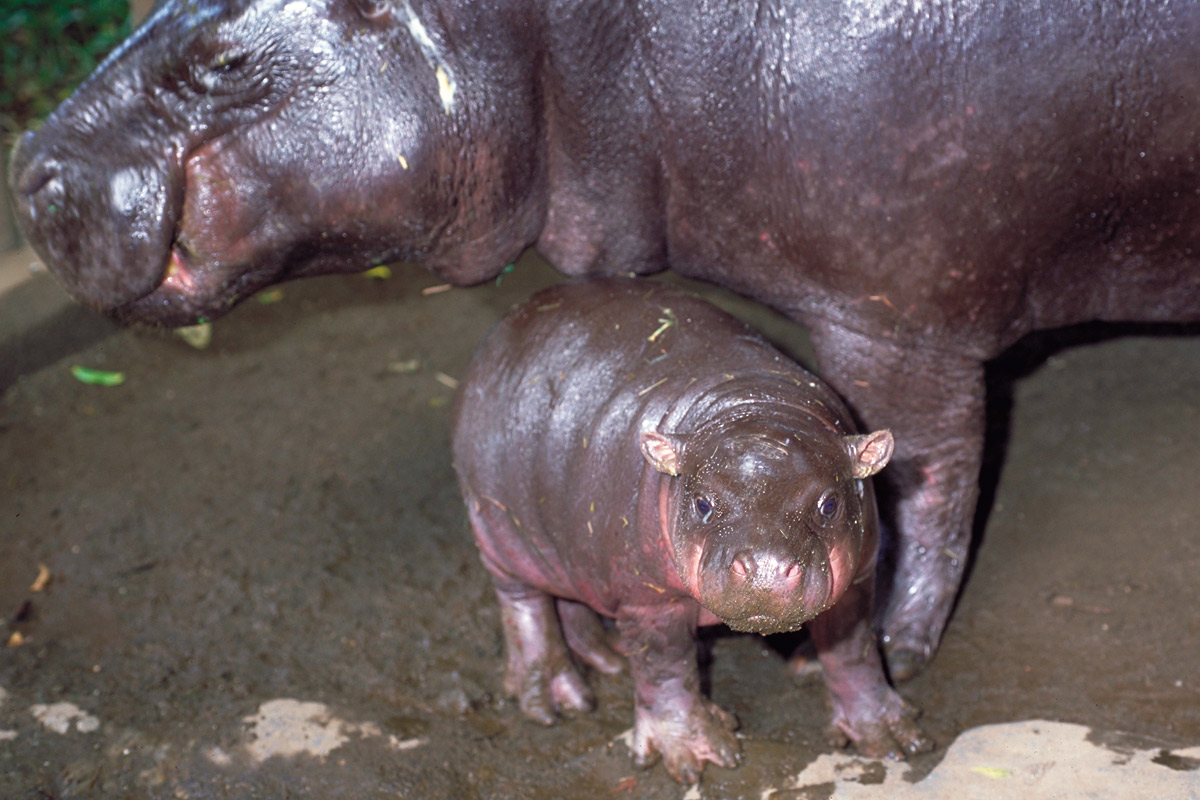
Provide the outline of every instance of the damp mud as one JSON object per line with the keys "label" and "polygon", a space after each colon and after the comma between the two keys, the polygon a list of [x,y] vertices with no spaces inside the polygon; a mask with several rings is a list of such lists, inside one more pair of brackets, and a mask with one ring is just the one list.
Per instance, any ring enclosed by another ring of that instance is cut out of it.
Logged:
{"label": "damp mud", "polygon": [[[499,284],[443,291],[416,268],[397,268],[386,281],[355,276],[301,281],[247,302],[214,325],[211,344],[201,351],[162,331],[118,330],[77,349],[78,328],[48,326],[29,344],[66,355],[7,383],[0,408],[0,798],[738,798],[1051,796],[1066,773],[1126,796],[1200,797],[1200,335],[1157,329],[1077,331],[1027,342],[992,366],[990,465],[972,569],[937,659],[900,692],[924,710],[923,724],[939,745],[935,752],[900,765],[861,761],[826,745],[824,685],[792,676],[784,660],[804,637],[761,637],[710,629],[701,644],[707,691],[740,719],[745,764],[734,771],[708,766],[698,787],[676,785],[661,768],[635,769],[625,740],[633,719],[631,680],[590,673],[598,710],[547,729],[526,720],[502,690],[502,639],[496,602],[472,541],[449,459],[448,424],[454,383],[476,342],[511,305],[560,277],[529,255]],[[810,366],[803,333],[784,321],[734,297],[709,293]],[[72,375],[71,366],[125,373],[119,386],[85,385]]]}

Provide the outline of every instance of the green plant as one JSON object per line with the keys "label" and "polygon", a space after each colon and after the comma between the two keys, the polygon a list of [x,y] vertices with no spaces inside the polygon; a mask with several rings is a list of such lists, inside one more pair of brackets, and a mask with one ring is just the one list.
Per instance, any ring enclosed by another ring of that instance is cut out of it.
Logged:
{"label": "green plant", "polygon": [[0,139],[4,142],[45,116],[71,92],[130,31],[128,0],[0,0]]}

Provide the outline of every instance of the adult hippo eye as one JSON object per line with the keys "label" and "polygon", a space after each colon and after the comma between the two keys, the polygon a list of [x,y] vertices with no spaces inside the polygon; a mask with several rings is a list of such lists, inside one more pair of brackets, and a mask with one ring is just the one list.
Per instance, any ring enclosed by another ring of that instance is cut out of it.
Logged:
{"label": "adult hippo eye", "polygon": [[226,74],[237,70],[245,66],[248,56],[245,52],[233,50],[223,52],[211,61],[209,65],[209,71],[218,74]]}
{"label": "adult hippo eye", "polygon": [[700,517],[702,523],[707,523],[711,518],[713,511],[711,503],[706,499],[702,497],[695,497],[695,506],[697,513]]}
{"label": "adult hippo eye", "polygon": [[839,505],[837,497],[831,489],[822,495],[818,501],[817,506],[818,513],[825,519],[832,519],[837,513]]}
{"label": "adult hippo eye", "polygon": [[378,18],[387,12],[390,8],[391,4],[391,0],[353,0],[353,4],[364,17],[371,18]]}
{"label": "adult hippo eye", "polygon": [[229,80],[232,76],[243,70],[248,66],[249,58],[247,53],[235,50],[227,50],[222,52],[210,60],[204,67],[196,69],[193,73],[195,82],[199,89],[206,93],[220,93],[230,89]]}

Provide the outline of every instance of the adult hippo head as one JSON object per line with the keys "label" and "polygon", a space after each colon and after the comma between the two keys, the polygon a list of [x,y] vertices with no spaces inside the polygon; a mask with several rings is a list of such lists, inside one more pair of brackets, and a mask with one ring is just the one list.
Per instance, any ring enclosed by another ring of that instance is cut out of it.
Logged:
{"label": "adult hippo head", "polygon": [[[518,47],[527,18],[462,4],[444,13],[419,14],[413,5],[372,0],[176,0],[160,3],[145,24],[34,134],[26,134],[14,152],[11,171],[19,215],[33,245],[76,299],[127,319],[175,325],[217,315],[263,286],[293,277],[362,267],[393,260],[418,260],[459,284],[482,280],[510,261],[535,238],[544,209],[533,54]],[[493,103],[501,79],[507,103]],[[504,137],[476,135],[494,129],[508,131]]]}

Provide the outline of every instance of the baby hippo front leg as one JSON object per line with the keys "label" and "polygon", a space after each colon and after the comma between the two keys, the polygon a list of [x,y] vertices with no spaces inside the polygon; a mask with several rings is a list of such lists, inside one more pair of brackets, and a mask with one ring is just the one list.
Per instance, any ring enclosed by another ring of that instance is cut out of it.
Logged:
{"label": "baby hippo front leg", "polygon": [[873,579],[867,578],[849,588],[836,605],[807,624],[818,653],[830,695],[832,714],[829,731],[831,743],[840,747],[852,741],[860,753],[867,757],[897,759],[932,749],[933,744],[916,723],[918,712],[901,698],[885,680],[875,636],[869,622],[873,599]]}
{"label": "baby hippo front leg", "polygon": [[701,695],[696,650],[696,631],[698,607],[689,600],[660,605],[622,608],[617,619],[622,649],[628,657],[635,688],[635,722],[632,747],[635,763],[643,767],[653,765],[660,755],[669,774],[678,781],[692,784],[699,780],[705,760],[731,769],[741,761],[741,747],[733,732],[737,725],[736,718]]}

